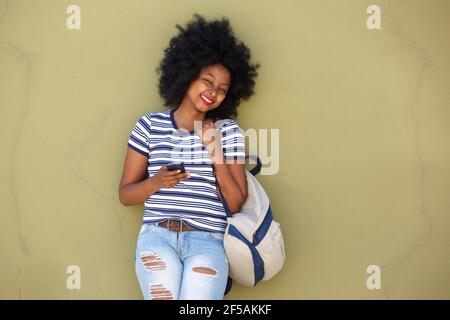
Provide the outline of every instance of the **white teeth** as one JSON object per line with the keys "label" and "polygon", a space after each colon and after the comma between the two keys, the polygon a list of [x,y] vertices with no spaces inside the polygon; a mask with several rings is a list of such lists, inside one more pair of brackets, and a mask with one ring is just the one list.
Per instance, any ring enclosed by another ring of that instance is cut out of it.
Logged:
{"label": "white teeth", "polygon": [[207,98],[206,97],[202,95],[201,97],[209,103],[212,103],[212,101]]}

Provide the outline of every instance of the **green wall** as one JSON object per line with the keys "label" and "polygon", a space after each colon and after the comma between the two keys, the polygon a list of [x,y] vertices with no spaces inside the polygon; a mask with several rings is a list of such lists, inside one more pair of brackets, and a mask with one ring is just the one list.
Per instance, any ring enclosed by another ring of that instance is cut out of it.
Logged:
{"label": "green wall", "polygon": [[[175,23],[185,24],[195,11],[210,19],[228,16],[237,36],[251,48],[254,62],[261,63],[254,97],[240,106],[237,121],[243,129],[279,129],[279,169],[276,175],[259,176],[270,197],[275,217],[281,224],[285,240],[287,258],[285,267],[275,278],[252,289],[235,285],[227,299],[377,299],[450,298],[450,122],[449,1],[349,1],[263,1],[257,0],[198,1],[190,0],[112,1],[2,0],[0,8],[0,299],[142,299],[134,269],[134,251],[144,206],[124,207],[118,200],[118,189],[129,135],[136,120],[145,113],[162,110],[162,101],[157,93],[155,69],[170,38],[176,32]],[[376,3],[381,9],[381,30],[369,30],[366,25],[367,7]],[[81,30],[68,30],[66,8],[73,4],[81,7]],[[378,265],[381,271],[381,289],[369,290],[366,284],[369,265]],[[69,265],[80,266],[82,288],[69,290],[66,285]]]}

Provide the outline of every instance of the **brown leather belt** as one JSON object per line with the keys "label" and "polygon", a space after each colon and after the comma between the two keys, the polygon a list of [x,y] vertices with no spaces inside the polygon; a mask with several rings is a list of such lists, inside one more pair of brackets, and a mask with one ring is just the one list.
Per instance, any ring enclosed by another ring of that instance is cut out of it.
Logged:
{"label": "brown leather belt", "polygon": [[198,231],[200,230],[192,227],[191,227],[185,223],[184,223],[180,220],[174,220],[168,219],[158,224],[158,226],[166,228],[170,230],[171,231],[179,232],[188,231]]}

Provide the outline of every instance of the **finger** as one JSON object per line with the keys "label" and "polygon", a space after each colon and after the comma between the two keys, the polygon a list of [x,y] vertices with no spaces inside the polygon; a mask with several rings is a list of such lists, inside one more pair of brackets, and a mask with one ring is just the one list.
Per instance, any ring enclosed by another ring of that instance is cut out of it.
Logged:
{"label": "finger", "polygon": [[166,179],[166,183],[171,186],[173,186],[177,184],[177,183],[181,181],[181,180],[175,177],[169,177]]}
{"label": "finger", "polygon": [[189,178],[187,176],[184,176],[180,177],[178,180],[177,178],[177,183],[183,181],[187,180]]}
{"label": "finger", "polygon": [[178,183],[180,181],[187,180],[185,179],[189,178],[189,174],[186,172],[182,173],[181,173],[175,176],[166,177],[166,180],[170,182],[168,183]]}
{"label": "finger", "polygon": [[178,175],[180,172],[180,170],[177,169],[177,170],[168,171],[164,174],[169,177]]}
{"label": "finger", "polygon": [[188,177],[189,177],[189,173],[187,170],[186,172],[180,173],[175,177],[178,179],[184,179]]}
{"label": "finger", "polygon": [[206,131],[211,130],[209,129],[214,129],[214,126],[208,124],[204,124],[206,125],[203,125],[203,129]]}
{"label": "finger", "polygon": [[204,128],[202,129],[206,131],[214,128],[215,127],[211,124],[205,124],[201,127]]}

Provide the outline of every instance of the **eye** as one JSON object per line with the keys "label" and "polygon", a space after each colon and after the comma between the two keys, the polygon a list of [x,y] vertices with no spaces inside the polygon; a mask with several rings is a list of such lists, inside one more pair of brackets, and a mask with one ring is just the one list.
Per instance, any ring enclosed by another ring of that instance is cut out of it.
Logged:
{"label": "eye", "polygon": [[206,79],[204,79],[204,81],[210,84],[212,82],[210,80]]}
{"label": "eye", "polygon": [[225,94],[227,91],[225,89],[221,88],[221,91]]}

